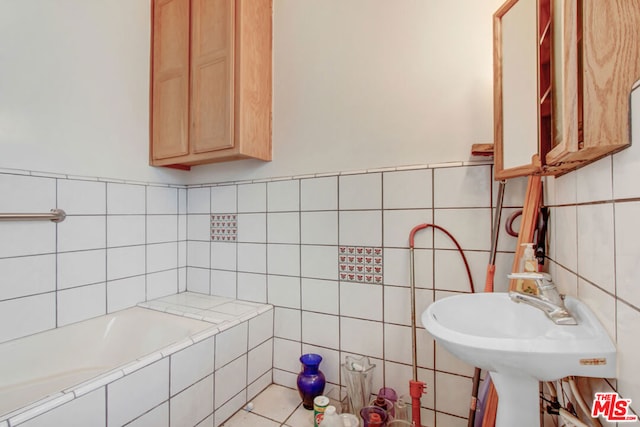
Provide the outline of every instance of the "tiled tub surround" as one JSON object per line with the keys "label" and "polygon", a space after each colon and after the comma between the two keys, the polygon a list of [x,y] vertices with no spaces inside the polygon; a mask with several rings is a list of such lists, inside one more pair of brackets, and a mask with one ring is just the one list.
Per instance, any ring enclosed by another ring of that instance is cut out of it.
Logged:
{"label": "tiled tub surround", "polygon": [[47,212],[54,207],[66,210],[67,216],[63,222],[56,224],[49,221],[27,222],[0,222],[0,342],[6,341],[134,306],[140,302],[186,290],[186,224],[187,190],[183,187],[39,174],[22,171],[0,171],[0,212]]}
{"label": "tiled tub surround", "polygon": [[[411,369],[411,354],[408,235],[413,226],[422,223],[435,223],[451,231],[466,252],[477,289],[484,281],[490,246],[494,181],[491,165],[458,163],[428,167],[404,168],[245,182],[190,186],[188,190],[187,288],[193,291],[275,305],[274,382],[292,388],[300,368],[298,355],[315,351],[324,357],[321,367],[330,384],[342,385],[340,364],[348,354],[367,355],[377,365],[373,389],[387,385],[407,395]],[[466,426],[473,368],[459,362],[436,345],[421,326],[418,331],[419,375],[427,384],[427,393],[422,400],[425,424],[451,427]],[[427,230],[416,237],[417,313],[421,313],[432,300],[458,292],[469,292],[469,286],[463,263],[454,246],[444,234]],[[380,283],[360,283],[339,277],[341,265],[358,265],[357,260],[341,262],[340,248],[381,250],[379,261],[384,263]],[[499,241],[495,289],[506,289],[506,274],[511,268],[515,240],[503,233]],[[237,215],[237,241],[211,241],[211,215]],[[506,189],[503,220],[523,203],[525,179],[510,181]]]}
{"label": "tiled tub surround", "polygon": [[[146,303],[154,309],[135,307],[16,340],[0,345],[0,357],[3,362],[0,392],[0,426],[50,426],[54,425],[101,426],[218,426],[272,382],[273,308],[268,305],[237,301],[186,292]],[[23,350],[27,354],[15,354]]]}

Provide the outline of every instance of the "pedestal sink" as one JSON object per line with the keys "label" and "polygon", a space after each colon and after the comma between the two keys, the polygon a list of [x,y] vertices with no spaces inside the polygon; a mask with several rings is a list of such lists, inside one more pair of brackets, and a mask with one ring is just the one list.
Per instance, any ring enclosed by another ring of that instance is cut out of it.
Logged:
{"label": "pedestal sink", "polygon": [[612,378],[616,377],[616,349],[608,334],[590,309],[577,299],[569,297],[565,298],[565,305],[577,321],[578,325],[556,325],[540,310],[531,306],[512,302],[507,293],[478,293],[447,297],[432,303],[422,315],[422,324],[437,342],[455,356],[469,364],[491,372],[492,379],[499,397],[499,402],[496,423],[496,427],[528,426],[537,427],[539,423],[539,381],[552,381],[571,375],[589,377]]}

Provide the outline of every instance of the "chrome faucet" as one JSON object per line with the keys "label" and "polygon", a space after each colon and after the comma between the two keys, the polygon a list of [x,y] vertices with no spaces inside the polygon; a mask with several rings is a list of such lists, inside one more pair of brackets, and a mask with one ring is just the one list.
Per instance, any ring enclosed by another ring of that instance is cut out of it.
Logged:
{"label": "chrome faucet", "polygon": [[541,310],[555,323],[561,325],[577,325],[577,321],[569,312],[565,306],[563,298],[559,293],[549,274],[545,273],[528,272],[524,273],[513,273],[508,275],[508,279],[513,279],[532,280],[536,285],[537,291],[537,295],[516,291],[510,291],[509,296],[511,300],[517,303],[523,302]]}

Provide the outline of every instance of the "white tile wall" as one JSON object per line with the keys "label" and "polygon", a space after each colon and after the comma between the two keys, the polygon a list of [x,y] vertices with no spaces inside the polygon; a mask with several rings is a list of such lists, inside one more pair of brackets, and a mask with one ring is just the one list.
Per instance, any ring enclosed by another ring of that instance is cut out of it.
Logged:
{"label": "white tile wall", "polygon": [[123,378],[112,383],[107,386],[108,399],[107,414],[108,426],[121,426],[130,421],[142,412],[153,408],[169,398],[169,359],[165,358]]}
{"label": "white tile wall", "polygon": [[[484,165],[447,168],[364,173],[211,186],[211,211],[198,210],[197,214],[239,212],[237,244],[211,244],[209,268],[204,257],[207,248],[194,243],[208,241],[208,230],[194,225],[196,211],[189,210],[188,289],[207,292],[205,271],[211,267],[212,292],[233,296],[274,304],[273,379],[278,383],[294,387],[301,352],[316,351],[324,356],[323,365],[331,382],[340,383],[340,359],[347,353],[367,355],[378,361],[377,385],[381,386],[387,382],[404,388],[411,374],[409,312],[409,233],[416,224],[434,222],[447,228],[459,240],[468,257],[474,279],[481,288],[488,263],[492,217],[491,166]],[[468,293],[469,285],[460,256],[449,241],[440,232],[429,229],[416,235],[416,279],[419,310],[424,310],[434,298],[434,289]],[[383,247],[383,284],[374,285],[338,281],[338,246]],[[434,344],[426,331],[420,330],[417,346],[422,350],[419,362],[430,385],[434,382]],[[442,370],[466,377],[472,375],[457,363],[442,363]],[[517,208],[523,197],[524,185],[510,190],[509,197]],[[225,408],[223,400],[232,403],[235,396],[230,392],[216,398],[216,405]],[[508,261],[515,244],[507,245],[501,261]],[[207,196],[203,188],[188,189],[190,199],[198,192]],[[435,411],[433,400],[427,400],[424,407]],[[249,367],[251,379],[259,374]],[[509,268],[501,265],[499,272]]]}
{"label": "white tile wall", "polygon": [[300,179],[301,203],[301,210],[305,211],[322,210],[328,210],[333,211],[338,209],[338,176],[326,177],[310,179]]}
{"label": "white tile wall", "polygon": [[[0,341],[29,334],[131,306],[150,298],[147,292],[147,274],[172,270],[172,293],[178,290],[179,244],[186,245],[186,222],[183,223],[182,241],[180,241],[179,216],[181,203],[186,214],[186,190],[163,186],[107,182],[89,178],[83,179],[40,177],[35,174],[15,175],[0,173],[0,188],[6,196],[0,206],[1,212],[46,212],[55,207],[63,208],[67,214],[65,221],[55,224],[48,222],[0,222],[0,304],[5,307],[2,315],[20,320],[21,327],[15,327],[14,322],[6,322],[0,325]],[[186,265],[186,250],[184,250],[182,266]],[[147,243],[163,243],[148,246]],[[158,284],[157,278],[150,281]]]}
{"label": "white tile wall", "polygon": [[212,374],[181,392],[176,396],[170,400],[170,426],[194,426],[213,413],[214,375]]}

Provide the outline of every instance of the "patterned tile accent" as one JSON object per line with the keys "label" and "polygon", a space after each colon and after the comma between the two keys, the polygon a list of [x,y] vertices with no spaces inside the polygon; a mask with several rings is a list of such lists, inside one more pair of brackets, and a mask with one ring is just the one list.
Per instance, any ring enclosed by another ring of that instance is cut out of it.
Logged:
{"label": "patterned tile accent", "polygon": [[339,277],[341,281],[345,281],[361,283],[366,283],[383,284],[383,252],[381,247],[368,247],[340,246],[338,249],[338,255]]}
{"label": "patterned tile accent", "polygon": [[214,241],[220,241],[235,242],[237,237],[237,214],[215,214],[211,216],[211,239]]}

